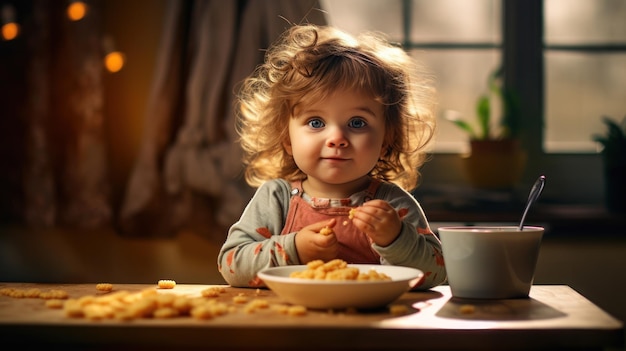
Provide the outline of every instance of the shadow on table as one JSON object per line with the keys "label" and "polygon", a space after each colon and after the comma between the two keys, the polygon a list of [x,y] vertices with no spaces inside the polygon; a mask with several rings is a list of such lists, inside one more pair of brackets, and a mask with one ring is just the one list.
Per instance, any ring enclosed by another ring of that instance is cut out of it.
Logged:
{"label": "shadow on table", "polygon": [[489,300],[465,299],[452,297],[436,314],[437,317],[468,320],[507,321],[542,320],[562,317],[566,314],[532,298]]}

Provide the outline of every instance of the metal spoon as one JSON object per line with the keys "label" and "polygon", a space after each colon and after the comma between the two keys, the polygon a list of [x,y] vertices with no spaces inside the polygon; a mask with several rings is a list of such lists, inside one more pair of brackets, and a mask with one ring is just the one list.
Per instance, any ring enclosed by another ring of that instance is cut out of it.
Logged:
{"label": "metal spoon", "polygon": [[527,214],[530,207],[534,203],[541,193],[544,187],[546,177],[542,174],[536,181],[533,186],[530,192],[524,212],[520,222],[519,229],[521,232],[523,229],[523,225]]}

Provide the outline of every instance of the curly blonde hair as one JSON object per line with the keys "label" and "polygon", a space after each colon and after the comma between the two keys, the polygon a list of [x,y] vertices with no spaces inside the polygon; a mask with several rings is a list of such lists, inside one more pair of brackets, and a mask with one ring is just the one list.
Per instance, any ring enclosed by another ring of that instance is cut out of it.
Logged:
{"label": "curly blonde hair", "polygon": [[266,52],[265,61],[243,83],[239,92],[238,118],[236,127],[244,154],[245,173],[246,181],[252,186],[258,186],[269,179],[283,178],[289,181],[307,178],[284,148],[282,142],[289,139],[288,124],[296,106],[312,101],[319,101],[338,89],[348,89],[368,94],[383,104],[386,123],[384,142],[385,151],[370,174],[374,178],[392,182],[409,191],[418,185],[419,168],[426,160],[426,146],[433,139],[435,124],[435,92],[431,76],[401,48],[391,44],[381,35],[367,32],[355,38],[331,26],[293,25]]}

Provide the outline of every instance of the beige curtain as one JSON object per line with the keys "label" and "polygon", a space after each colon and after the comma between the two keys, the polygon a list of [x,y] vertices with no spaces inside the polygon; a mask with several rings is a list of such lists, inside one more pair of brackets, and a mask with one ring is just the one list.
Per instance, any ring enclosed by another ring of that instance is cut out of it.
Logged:
{"label": "beige curtain", "polygon": [[325,18],[317,0],[260,0],[238,1],[206,0],[189,1],[171,0],[167,4],[163,35],[145,122],[145,127],[141,149],[131,174],[120,213],[120,226],[124,233],[131,235],[160,236],[175,234],[182,226],[191,225],[198,228],[210,238],[220,243],[224,240],[227,227],[238,218],[254,191],[245,184],[242,175],[241,153],[234,130],[234,95],[238,83],[262,61],[265,48],[292,23],[306,22],[324,24]]}
{"label": "beige curtain", "polygon": [[[99,0],[90,1],[90,9],[94,15],[88,16],[78,23],[66,21],[63,12],[67,4],[61,1],[34,0],[31,4],[32,17],[24,23],[26,50],[25,78],[26,94],[23,102],[24,130],[24,157],[21,177],[23,190],[23,214],[26,224],[34,226],[70,225],[84,227],[96,227],[110,224],[112,216],[103,112],[103,92],[100,43],[102,36],[102,25],[100,21],[101,4]],[[13,118],[17,116],[3,116]]]}

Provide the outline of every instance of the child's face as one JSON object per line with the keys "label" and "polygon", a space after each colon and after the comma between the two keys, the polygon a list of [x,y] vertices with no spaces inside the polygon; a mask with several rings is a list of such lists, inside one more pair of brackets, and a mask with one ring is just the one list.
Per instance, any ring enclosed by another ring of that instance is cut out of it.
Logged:
{"label": "child's face", "polygon": [[373,169],[382,153],[385,131],[384,110],[382,104],[367,95],[346,90],[338,90],[327,98],[297,108],[289,123],[289,141],[284,143],[285,149],[294,159],[298,167],[306,174],[308,179],[319,184],[339,185],[361,180],[365,176]]}

